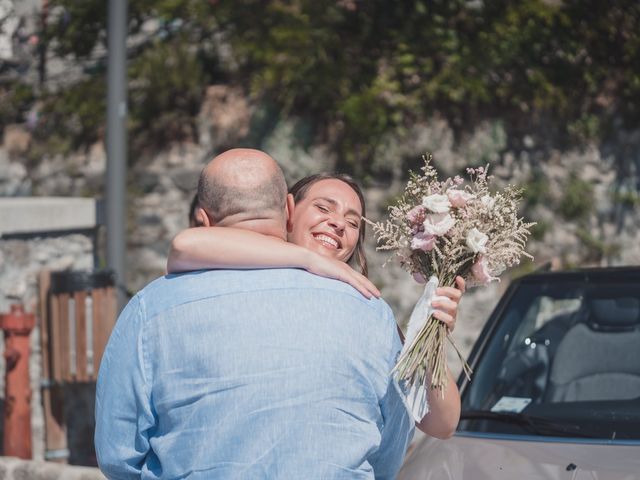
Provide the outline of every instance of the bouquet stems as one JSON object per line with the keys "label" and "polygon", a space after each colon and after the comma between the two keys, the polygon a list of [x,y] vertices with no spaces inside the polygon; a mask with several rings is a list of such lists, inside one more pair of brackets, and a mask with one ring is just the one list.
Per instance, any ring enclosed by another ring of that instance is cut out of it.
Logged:
{"label": "bouquet stems", "polygon": [[[394,369],[400,379],[404,380],[413,385],[429,385],[431,389],[436,390],[443,396],[448,382],[445,342],[448,338],[462,363],[463,371],[469,380],[472,371],[450,334],[448,327],[430,314],[425,324],[413,341],[411,345],[398,361]],[[431,378],[428,378],[429,372]]]}

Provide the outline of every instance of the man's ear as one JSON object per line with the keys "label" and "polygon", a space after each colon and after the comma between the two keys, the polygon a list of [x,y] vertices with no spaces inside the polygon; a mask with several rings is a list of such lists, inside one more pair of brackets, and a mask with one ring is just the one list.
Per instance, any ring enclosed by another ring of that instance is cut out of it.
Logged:
{"label": "man's ear", "polygon": [[196,210],[195,217],[199,225],[207,227],[214,226],[214,222],[212,221],[207,213],[203,208],[199,207]]}
{"label": "man's ear", "polygon": [[292,220],[293,222],[293,217],[295,206],[294,198],[292,194],[287,194],[286,203],[285,210],[286,208],[287,226],[287,232],[291,234],[293,226]]}

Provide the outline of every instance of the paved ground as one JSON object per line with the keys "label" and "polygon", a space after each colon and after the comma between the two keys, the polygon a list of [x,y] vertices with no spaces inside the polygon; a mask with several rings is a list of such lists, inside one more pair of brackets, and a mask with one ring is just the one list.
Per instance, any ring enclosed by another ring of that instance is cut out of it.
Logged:
{"label": "paved ground", "polygon": [[0,456],[0,480],[103,480],[106,478],[95,468],[71,466],[58,464],[50,462],[36,461],[27,461],[12,457],[4,457]]}

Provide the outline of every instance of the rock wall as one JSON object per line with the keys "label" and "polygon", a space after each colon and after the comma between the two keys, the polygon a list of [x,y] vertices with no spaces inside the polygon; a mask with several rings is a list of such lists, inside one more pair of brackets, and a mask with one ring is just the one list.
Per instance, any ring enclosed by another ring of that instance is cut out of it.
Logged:
{"label": "rock wall", "polygon": [[[93,268],[93,241],[88,235],[78,233],[74,234],[44,237],[0,239],[0,313],[8,312],[12,303],[23,304],[27,312],[37,312],[38,298],[38,276],[41,270],[46,269],[54,271],[70,269],[77,270],[88,270]],[[33,458],[40,460],[44,459],[44,423],[41,394],[41,382],[42,356],[40,331],[37,326],[32,332],[30,338],[31,352],[29,369],[32,394],[31,400],[32,414],[32,438]],[[0,355],[0,396],[4,397],[4,385],[5,357]],[[92,413],[85,410],[83,418],[77,418],[78,422],[92,423]],[[0,353],[4,350],[4,339],[0,344]],[[77,399],[77,395],[70,395],[70,400]]]}
{"label": "rock wall", "polygon": [[[472,130],[459,134],[443,119],[435,117],[425,123],[416,125],[401,138],[389,135],[381,141],[373,167],[375,177],[367,181],[368,215],[373,220],[383,219],[385,206],[403,187],[403,176],[408,167],[419,168],[421,153],[433,152],[437,167],[447,176],[460,172],[467,166],[490,164],[498,184],[514,183],[524,186],[530,219],[539,223],[530,247],[537,265],[552,262],[563,267],[590,264],[640,264],[640,244],[636,243],[640,221],[637,190],[640,166],[640,131],[620,132],[614,145],[587,144],[570,150],[551,144],[541,132],[531,132],[518,148],[512,147],[502,120],[486,120]],[[170,238],[187,225],[188,206],[195,192],[198,173],[208,159],[217,152],[235,146],[254,146],[270,152],[281,164],[290,183],[313,172],[332,170],[337,161],[325,145],[314,144],[307,125],[302,119],[277,117],[266,105],[251,103],[235,86],[215,85],[208,88],[197,122],[199,143],[183,143],[144,158],[130,159],[133,166],[129,173],[128,263],[131,267],[126,285],[134,292],[164,271]],[[5,131],[4,146],[0,150],[0,195],[100,195],[106,162],[103,145],[99,143],[68,157],[56,156],[44,157],[27,171],[25,157],[30,142],[24,127],[15,126]],[[378,283],[402,322],[406,319],[419,290],[406,275],[392,266],[381,269],[386,257],[376,252],[370,235],[368,247],[372,278]],[[469,344],[504,285],[498,285],[489,292],[469,292],[463,302],[459,336],[469,323],[469,333],[461,343]],[[575,218],[563,216],[570,192],[586,184],[589,198],[577,199],[589,207],[582,210],[573,206]],[[526,264],[517,274],[534,267]]]}
{"label": "rock wall", "polygon": [[[509,149],[504,125],[498,120],[484,122],[472,131],[456,136],[445,120],[435,118],[425,124],[417,125],[402,138],[388,137],[381,142],[374,166],[379,175],[371,182],[369,211],[373,219],[382,218],[384,205],[403,187],[401,179],[407,165],[419,166],[420,153],[429,151],[434,154],[436,165],[446,174],[457,173],[466,166],[489,163],[499,182],[520,184],[527,187],[542,177],[545,187],[529,211],[532,219],[544,224],[544,230],[531,244],[539,263],[558,257],[565,266],[583,263],[588,245],[577,234],[577,221],[565,219],[557,213],[572,174],[592,187],[594,208],[581,219],[581,228],[591,234],[593,242],[615,243],[617,247],[610,250],[597,262],[611,264],[636,264],[640,262],[640,247],[633,239],[638,229],[638,218],[634,210],[637,194],[623,180],[638,179],[640,132],[621,133],[618,147],[587,145],[580,149],[564,150],[526,138],[521,150]],[[131,275],[127,283],[135,291],[154,276],[162,273],[169,240],[178,230],[186,226],[188,205],[194,193],[199,170],[215,152],[237,145],[257,146],[273,154],[281,163],[290,182],[310,173],[333,169],[336,160],[325,145],[313,145],[303,134],[308,130],[300,119],[276,119],[265,107],[252,105],[232,87],[213,86],[208,89],[198,121],[200,142],[178,144],[147,158],[134,159],[130,174],[128,201],[130,208],[128,223]],[[3,148],[0,148],[0,195],[100,195],[106,162],[103,145],[99,143],[68,157],[57,155],[43,158],[27,170],[28,131],[13,125],[5,131]],[[627,165],[628,172],[620,172],[621,150],[634,158]],[[613,201],[622,194],[626,195],[626,203]]]}
{"label": "rock wall", "polygon": [[[22,304],[26,312],[34,312],[39,321],[39,290],[38,279],[41,271],[92,270],[94,266],[94,235],[91,229],[95,227],[95,202],[90,199],[30,198],[0,198],[0,313],[8,312],[12,303]],[[65,406],[70,452],[69,461],[77,463],[95,463],[95,456],[92,449],[93,401],[93,388],[90,384],[73,387],[65,387]],[[45,459],[43,407],[41,397],[42,389],[41,380],[42,356],[40,327],[38,321],[30,336],[30,349],[29,368],[31,389],[32,435],[33,459]],[[4,397],[5,357],[0,355],[0,397]],[[20,179],[16,178],[12,185],[20,185]],[[4,340],[0,345],[0,353],[4,348]],[[3,430],[0,421],[0,437]]]}
{"label": "rock wall", "polygon": [[[445,120],[436,117],[415,126],[401,138],[389,136],[381,141],[373,167],[374,177],[365,181],[369,219],[382,220],[387,203],[403,188],[403,176],[408,167],[419,168],[421,153],[433,152],[437,167],[446,175],[458,174],[467,166],[489,165],[499,184],[513,183],[524,186],[529,219],[540,223],[528,247],[536,260],[510,272],[501,283],[469,291],[463,299],[454,338],[466,354],[509,281],[509,275],[518,275],[550,261],[556,268],[589,265],[640,265],[640,215],[638,191],[640,172],[640,131],[620,132],[614,145],[586,144],[580,148],[567,149],[550,143],[538,132],[531,132],[517,148],[512,145],[501,120],[488,120],[460,135]],[[164,272],[170,239],[187,224],[188,205],[194,195],[199,171],[215,153],[234,146],[250,146],[265,149],[280,162],[290,183],[307,174],[334,169],[337,161],[326,145],[315,144],[303,119],[279,118],[264,105],[254,104],[233,87],[218,85],[209,87],[198,119],[198,143],[182,143],[144,158],[131,159],[128,189],[128,288],[133,292]],[[0,196],[54,195],[92,196],[101,194],[106,162],[104,147],[100,142],[70,156],[52,155],[28,161],[29,131],[22,125],[7,127],[0,151]],[[33,296],[35,272],[40,268],[88,268],[92,266],[90,238],[72,237],[3,242],[0,251],[0,308],[5,311],[13,297],[29,302]],[[375,251],[375,240],[369,234],[367,245],[371,276],[393,308],[399,322],[404,325],[421,288],[393,262],[382,268],[388,256]],[[459,364],[450,351],[453,370],[459,372]],[[34,434],[34,450],[43,455]],[[38,367],[34,364],[31,376],[38,378]],[[32,347],[39,350],[35,332]]]}

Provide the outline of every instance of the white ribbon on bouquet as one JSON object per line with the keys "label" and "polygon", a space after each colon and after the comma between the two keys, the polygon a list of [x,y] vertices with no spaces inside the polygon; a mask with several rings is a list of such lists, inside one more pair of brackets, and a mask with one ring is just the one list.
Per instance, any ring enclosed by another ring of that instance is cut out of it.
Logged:
{"label": "white ribbon on bouquet", "polygon": [[[404,344],[400,356],[404,355],[411,347],[417,336],[425,325],[428,319],[435,310],[432,305],[432,301],[442,300],[446,300],[447,297],[435,295],[435,292],[439,285],[439,281],[437,277],[431,276],[426,284],[422,294],[418,300],[412,312],[408,325]],[[428,392],[428,385],[413,383],[409,385],[409,390],[406,401],[409,408],[415,421],[420,422],[429,411],[429,407],[427,398]]]}

